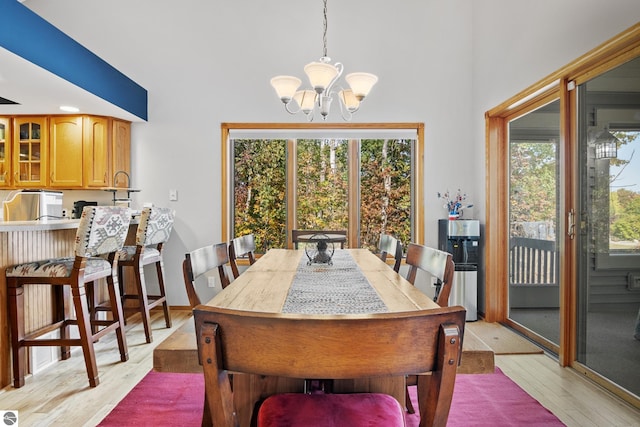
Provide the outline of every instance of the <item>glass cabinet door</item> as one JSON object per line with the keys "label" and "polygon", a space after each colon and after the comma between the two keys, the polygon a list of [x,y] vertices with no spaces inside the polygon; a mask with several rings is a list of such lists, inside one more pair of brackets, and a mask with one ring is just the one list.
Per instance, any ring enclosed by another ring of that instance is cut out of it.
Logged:
{"label": "glass cabinet door", "polygon": [[46,144],[43,132],[46,130],[44,118],[18,118],[16,122],[15,144],[18,154],[14,159],[14,178],[16,185],[25,186],[40,186],[46,184],[46,165],[44,155]]}
{"label": "glass cabinet door", "polygon": [[9,140],[10,142],[9,127],[9,120],[4,118],[0,118],[0,187],[10,186],[10,148]]}

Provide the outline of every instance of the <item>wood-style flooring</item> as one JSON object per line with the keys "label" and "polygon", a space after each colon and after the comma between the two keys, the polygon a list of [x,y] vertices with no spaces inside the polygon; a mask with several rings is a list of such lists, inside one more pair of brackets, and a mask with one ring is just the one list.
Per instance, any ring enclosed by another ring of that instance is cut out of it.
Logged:
{"label": "wood-style flooring", "polygon": [[[96,426],[112,409],[152,368],[152,355],[154,347],[186,321],[190,319],[190,311],[172,310],[173,329],[166,329],[160,312],[153,312],[153,343],[146,345],[141,323],[134,316],[126,327],[130,359],[125,363],[120,362],[114,333],[109,335],[96,344],[96,351],[101,384],[95,388],[89,388],[82,355],[79,351],[74,352],[71,359],[57,363],[32,377],[27,378],[25,386],[17,390],[10,386],[0,391],[0,410],[18,410],[20,426]],[[640,426],[640,409],[631,406],[572,370],[561,368],[555,360],[543,354],[496,356],[496,365],[568,426],[584,427],[591,426]]]}

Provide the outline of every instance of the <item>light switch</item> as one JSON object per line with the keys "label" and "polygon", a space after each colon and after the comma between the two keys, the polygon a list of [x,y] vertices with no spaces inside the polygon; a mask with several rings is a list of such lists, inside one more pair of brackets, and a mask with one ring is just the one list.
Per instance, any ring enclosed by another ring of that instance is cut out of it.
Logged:
{"label": "light switch", "polygon": [[169,192],[169,200],[172,201],[177,201],[178,199],[178,194],[176,189],[170,189]]}

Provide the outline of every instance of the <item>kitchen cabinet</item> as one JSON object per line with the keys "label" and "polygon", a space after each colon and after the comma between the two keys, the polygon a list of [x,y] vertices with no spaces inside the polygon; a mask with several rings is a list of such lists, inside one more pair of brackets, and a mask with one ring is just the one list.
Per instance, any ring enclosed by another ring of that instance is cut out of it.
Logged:
{"label": "kitchen cabinet", "polygon": [[[113,119],[112,131],[113,133],[112,151],[113,155],[113,170],[114,182],[112,183],[113,187],[124,188],[128,188],[132,186],[129,180],[131,173],[130,158],[131,122],[115,119]],[[124,171],[127,174],[120,174],[115,178],[115,174],[120,171]]]}
{"label": "kitchen cabinet", "polygon": [[26,117],[14,117],[13,130],[12,155],[13,159],[12,163],[13,183],[14,187],[21,188],[46,187],[48,183],[47,174],[47,135],[48,131],[47,124],[47,117],[42,116]]}
{"label": "kitchen cabinet", "polygon": [[112,162],[111,134],[109,124],[109,119],[105,117],[84,116],[84,134],[83,138],[84,152],[83,154],[84,180],[85,187],[92,188],[102,188],[110,186],[113,173]]}
{"label": "kitchen cabinet", "polygon": [[10,122],[9,118],[0,117],[0,188],[11,186],[11,147],[10,140],[11,142],[10,129]]}
{"label": "kitchen cabinet", "polygon": [[[61,116],[27,116],[0,117],[0,189],[30,188],[83,189],[100,189],[109,187],[128,188],[130,184],[127,178],[131,174],[130,154],[131,122],[109,117],[85,115]],[[117,171],[127,172],[114,178]]]}
{"label": "kitchen cabinet", "polygon": [[83,184],[83,122],[82,117],[74,116],[52,116],[49,120],[50,125],[48,158],[50,174],[49,187],[54,188],[82,188]]}

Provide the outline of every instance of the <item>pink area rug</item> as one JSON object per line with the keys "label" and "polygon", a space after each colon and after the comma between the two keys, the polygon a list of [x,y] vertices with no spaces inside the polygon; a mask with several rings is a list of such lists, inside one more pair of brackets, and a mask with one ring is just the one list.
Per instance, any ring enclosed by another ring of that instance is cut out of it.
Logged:
{"label": "pink area rug", "polygon": [[[447,425],[457,427],[545,426],[565,426],[562,422],[500,371],[498,368],[494,374],[459,374],[456,378],[456,384],[449,419]],[[165,426],[200,426],[204,394],[203,376],[198,374],[159,373],[151,371],[130,392],[99,425],[103,427],[140,426],[160,427]],[[415,427],[419,425],[419,415],[406,415],[406,427]],[[415,408],[418,409],[415,387],[410,387],[410,395]]]}

